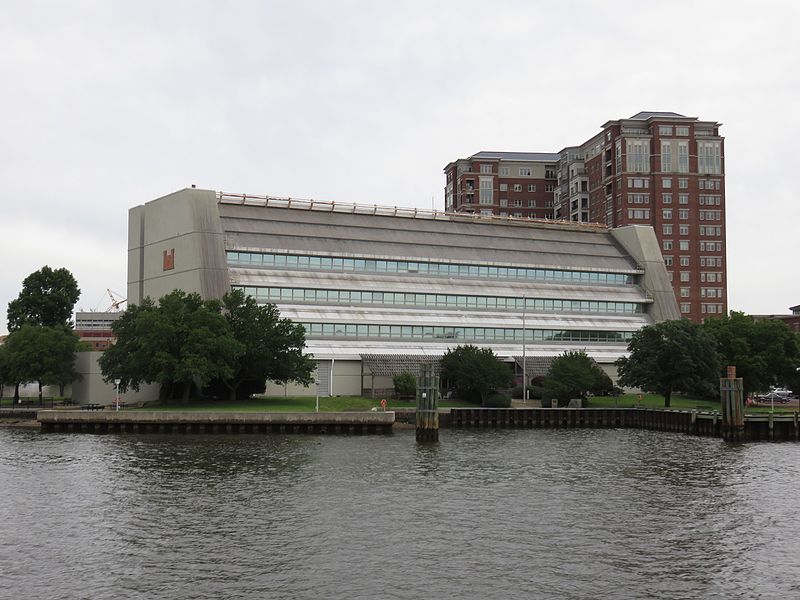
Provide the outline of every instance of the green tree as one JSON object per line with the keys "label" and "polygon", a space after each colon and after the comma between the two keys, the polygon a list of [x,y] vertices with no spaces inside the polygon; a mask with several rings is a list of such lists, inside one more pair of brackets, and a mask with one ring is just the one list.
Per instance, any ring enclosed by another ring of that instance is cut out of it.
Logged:
{"label": "green tree", "polygon": [[561,355],[555,358],[545,379],[544,392],[544,398],[549,399],[554,398],[563,403],[573,398],[584,398],[589,391],[594,393],[611,388],[611,381],[607,374],[584,351],[566,351]]}
{"label": "green tree", "polygon": [[27,382],[37,382],[40,400],[42,396],[42,386],[51,384],[58,385],[63,396],[63,386],[80,377],[74,367],[75,354],[80,347],[80,342],[69,327],[65,325],[50,327],[25,324],[9,334],[4,347],[4,360],[7,372],[4,378],[15,385],[15,401],[19,398],[19,384]]}
{"label": "green tree", "polygon": [[793,333],[785,323],[777,320],[755,320],[750,316],[740,312],[733,312],[728,316],[707,319],[702,328],[715,339],[717,351],[721,358],[722,369],[729,365],[736,366],[737,376],[743,378],[744,389],[746,394],[756,391],[766,391],[770,385],[781,384],[789,384],[796,379],[796,369],[800,364],[800,348],[797,335]]}
{"label": "green tree", "polygon": [[618,368],[620,385],[639,388],[663,395],[665,399],[665,406],[669,408],[672,393],[678,391],[712,396],[718,385],[719,362],[714,340],[698,325],[685,319],[663,322],[644,327],[635,333],[628,346],[629,356],[618,359],[615,364]]}
{"label": "green tree", "polygon": [[414,375],[408,372],[403,372],[393,375],[393,384],[397,397],[413,397],[416,393],[416,379]]}
{"label": "green tree", "polygon": [[157,305],[147,298],[140,306],[132,306],[111,326],[117,340],[99,360],[105,382],[120,379],[120,390],[137,389],[143,383],[157,383],[173,393],[180,388],[184,404],[188,402],[193,384],[201,388],[214,379],[227,380],[234,378],[238,359],[244,348],[233,336],[218,301],[205,301],[197,294],[176,290],[161,298]]}
{"label": "green tree", "polygon": [[7,350],[4,345],[0,345],[0,400],[4,399],[5,391],[5,385],[11,383],[13,386],[13,382],[9,381],[8,377],[7,356]]}
{"label": "green tree", "polygon": [[52,327],[69,324],[74,307],[80,295],[78,284],[70,271],[64,268],[52,269],[47,265],[27,276],[23,281],[23,287],[18,297],[9,303],[7,312],[9,332],[13,332],[26,324]]}
{"label": "green tree", "polygon": [[82,375],[75,369],[75,359],[78,352],[89,350],[89,345],[81,342],[70,327],[66,326],[45,328],[50,330],[45,336],[48,349],[49,360],[46,364],[47,368],[42,381],[49,385],[57,385],[59,389],[59,396],[63,397],[66,385],[78,380],[82,379]]}
{"label": "green tree", "polygon": [[478,400],[483,404],[491,394],[500,389],[508,387],[512,379],[512,372],[508,366],[497,359],[492,350],[488,348],[480,348],[473,345],[463,345],[450,350],[441,358],[441,375],[443,379],[447,380],[454,386],[459,397],[466,400],[474,401]]}
{"label": "green tree", "polygon": [[259,305],[254,298],[245,295],[242,290],[233,290],[223,297],[222,305],[225,318],[236,341],[243,345],[243,349],[237,361],[233,376],[223,380],[231,399],[235,399],[241,384],[246,381],[253,382],[262,387],[265,381],[270,380],[282,383],[291,381],[306,385],[312,383],[315,364],[311,356],[302,354],[305,343],[305,332],[303,327],[286,318],[281,318],[278,309],[272,304]]}

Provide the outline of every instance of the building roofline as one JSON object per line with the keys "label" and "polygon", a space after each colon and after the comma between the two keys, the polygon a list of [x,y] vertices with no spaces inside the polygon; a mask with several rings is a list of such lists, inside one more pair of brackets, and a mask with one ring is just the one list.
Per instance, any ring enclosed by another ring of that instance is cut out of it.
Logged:
{"label": "building roofline", "polygon": [[382,216],[458,222],[470,222],[482,224],[502,225],[608,234],[610,229],[603,224],[567,222],[544,219],[534,219],[470,213],[450,212],[408,207],[343,203],[311,199],[232,193],[220,191],[216,193],[218,203],[223,204],[266,207],[299,210],[353,214],[372,216]]}
{"label": "building roofline", "polygon": [[446,171],[460,161],[482,160],[491,161],[526,162],[535,163],[556,163],[560,157],[560,153],[554,152],[522,152],[500,151],[481,151],[466,157],[457,159],[448,163],[442,171]]}
{"label": "building roofline", "polygon": [[[655,112],[643,111],[628,118],[613,119],[608,121],[601,126],[601,129],[605,129],[610,126],[627,122],[640,123],[651,123],[655,121],[682,122],[700,124],[707,124],[718,127],[723,126],[722,122],[701,120],[697,117],[686,116],[668,112]],[[640,117],[640,115],[650,115],[646,117]]]}

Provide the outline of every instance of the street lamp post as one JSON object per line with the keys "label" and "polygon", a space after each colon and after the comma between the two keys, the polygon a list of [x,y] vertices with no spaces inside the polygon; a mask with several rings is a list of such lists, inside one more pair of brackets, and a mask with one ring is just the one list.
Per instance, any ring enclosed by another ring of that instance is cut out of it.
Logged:
{"label": "street lamp post", "polygon": [[119,386],[122,380],[118,378],[114,380],[115,386],[115,395],[116,411],[120,410],[119,409]]}

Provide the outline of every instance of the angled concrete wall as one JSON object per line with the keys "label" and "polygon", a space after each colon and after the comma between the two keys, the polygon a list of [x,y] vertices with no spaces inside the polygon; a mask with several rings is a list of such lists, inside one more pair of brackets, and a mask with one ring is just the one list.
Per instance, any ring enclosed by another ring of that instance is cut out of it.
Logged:
{"label": "angled concrete wall", "polygon": [[642,287],[652,296],[654,301],[649,314],[655,322],[680,319],[681,317],[671,282],[665,267],[658,240],[651,226],[632,225],[611,230],[612,236],[625,250],[645,271],[641,283]]}
{"label": "angled concrete wall", "polygon": [[133,208],[129,212],[128,275],[128,302],[138,304],[146,297],[157,299],[176,289],[199,293],[205,298],[219,298],[230,289],[224,247],[224,236],[217,206],[216,192],[207,190],[185,189]]}

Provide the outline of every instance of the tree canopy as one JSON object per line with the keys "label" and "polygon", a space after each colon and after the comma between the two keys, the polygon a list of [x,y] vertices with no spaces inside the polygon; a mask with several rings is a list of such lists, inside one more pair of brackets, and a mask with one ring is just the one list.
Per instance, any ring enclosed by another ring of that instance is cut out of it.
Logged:
{"label": "tree canopy", "polygon": [[575,398],[584,398],[589,391],[595,393],[605,390],[610,390],[613,386],[609,376],[584,351],[566,351],[561,355],[555,358],[545,379],[544,386],[544,396],[547,400],[554,398],[562,402]]}
{"label": "tree canopy", "polygon": [[450,350],[441,358],[441,376],[454,386],[459,397],[463,399],[485,403],[490,394],[509,385],[512,379],[512,373],[508,366],[497,359],[492,350],[488,348],[482,348],[472,345],[463,345]]}
{"label": "tree canopy", "polygon": [[263,386],[267,379],[281,382],[294,381],[304,384],[311,383],[314,364],[312,358],[301,353],[306,344],[304,328],[280,317],[277,307],[270,304],[261,306],[238,289],[225,295],[222,302],[211,300],[204,301],[198,294],[176,290],[161,298],[157,303],[148,297],[140,305],[132,305],[112,326],[117,341],[99,359],[105,381],[120,379],[120,390],[138,389],[142,383],[158,383],[172,397],[180,390],[184,403],[188,401],[193,385],[202,390],[212,382],[220,382],[225,385],[231,398],[237,398],[237,392]]}
{"label": "tree canopy", "polygon": [[272,304],[259,305],[254,298],[245,295],[243,291],[237,289],[226,294],[222,300],[223,313],[234,339],[244,347],[236,362],[232,376],[222,379],[233,400],[241,384],[246,381],[255,382],[261,387],[267,379],[281,383],[290,381],[306,385],[312,383],[315,364],[312,358],[302,352],[305,345],[305,332],[302,326],[295,324],[289,319],[281,318],[278,309]]}
{"label": "tree canopy", "polygon": [[712,336],[716,344],[716,349],[721,358],[721,368],[735,364],[737,371],[737,377],[742,377],[746,395],[755,391],[766,391],[770,385],[781,384],[789,384],[797,380],[796,369],[800,362],[800,347],[797,334],[793,333],[785,323],[777,320],[754,320],[751,316],[735,311],[728,316],[709,318],[702,326],[703,330]]}
{"label": "tree canopy", "polygon": [[132,306],[111,326],[117,340],[99,359],[105,381],[120,379],[120,390],[138,389],[142,383],[158,383],[174,392],[180,389],[184,402],[188,402],[193,384],[201,388],[214,379],[231,379],[236,372],[238,360],[245,348],[234,337],[217,301],[205,301],[197,294],[176,290],[161,298],[157,304],[148,298],[139,305]]}
{"label": "tree canopy", "polygon": [[670,406],[671,394],[676,391],[706,395],[713,395],[717,389],[719,372],[719,362],[714,339],[698,325],[687,320],[663,321],[644,327],[635,333],[628,346],[629,356],[618,359],[615,364],[618,368],[620,385],[639,388],[664,395],[666,407]]}
{"label": "tree canopy", "polygon": [[79,377],[74,367],[75,354],[80,348],[80,342],[71,329],[65,325],[49,327],[26,324],[10,333],[3,347],[3,381],[15,385],[15,398],[18,398],[18,385],[27,382],[38,382],[40,398],[42,386],[50,384],[59,385],[63,394],[63,387]]}
{"label": "tree canopy", "polygon": [[69,270],[65,268],[52,269],[47,265],[27,276],[23,281],[23,287],[18,297],[9,303],[7,312],[8,320],[8,328],[11,333],[26,324],[50,327],[65,325],[70,322],[74,307],[80,296],[80,292],[77,282]]}

